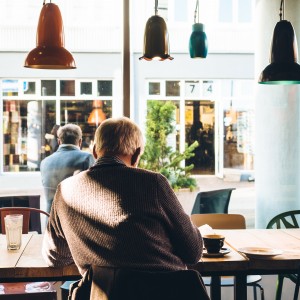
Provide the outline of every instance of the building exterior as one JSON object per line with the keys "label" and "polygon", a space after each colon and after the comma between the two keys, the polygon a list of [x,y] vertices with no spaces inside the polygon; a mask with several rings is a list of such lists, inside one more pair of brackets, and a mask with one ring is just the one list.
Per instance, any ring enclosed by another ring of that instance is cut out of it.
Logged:
{"label": "building exterior", "polygon": [[[64,20],[66,48],[73,53],[77,66],[76,70],[36,70],[23,68],[26,55],[35,45],[36,28],[42,3],[26,0],[20,1],[14,0],[8,1],[0,0],[0,101],[1,107],[0,144],[0,187],[3,194],[28,191],[41,191],[39,168],[40,161],[51,152],[51,130],[55,124],[76,123],[82,127],[84,135],[84,149],[89,152],[93,141],[93,133],[103,118],[122,115],[123,110],[122,87],[122,0],[99,0],[73,1],[69,0],[58,3]],[[188,52],[188,42],[194,17],[195,1],[167,0],[159,1],[159,12],[166,20],[169,32],[171,54],[175,60],[160,62],[154,61],[150,62],[138,60],[142,56],[144,27],[147,20],[154,12],[154,1],[133,0],[130,7],[131,59],[131,117],[144,128],[148,100],[171,101],[176,105],[176,132],[170,144],[180,150],[197,138],[201,144],[196,153],[194,175],[216,175],[222,177],[234,175],[239,179],[254,172],[254,24],[253,20],[254,0],[222,0],[200,1],[200,21],[205,24],[209,45],[208,58],[201,60],[190,59]],[[98,111],[98,118],[93,118],[93,111]]]}

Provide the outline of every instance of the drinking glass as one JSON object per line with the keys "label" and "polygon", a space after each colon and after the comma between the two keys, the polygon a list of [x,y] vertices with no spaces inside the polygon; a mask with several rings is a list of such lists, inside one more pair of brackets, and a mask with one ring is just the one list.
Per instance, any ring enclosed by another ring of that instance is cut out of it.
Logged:
{"label": "drinking glass", "polygon": [[23,215],[21,214],[11,214],[13,215],[8,215],[4,218],[6,235],[7,243],[7,249],[10,250],[16,250],[20,249],[22,240]]}

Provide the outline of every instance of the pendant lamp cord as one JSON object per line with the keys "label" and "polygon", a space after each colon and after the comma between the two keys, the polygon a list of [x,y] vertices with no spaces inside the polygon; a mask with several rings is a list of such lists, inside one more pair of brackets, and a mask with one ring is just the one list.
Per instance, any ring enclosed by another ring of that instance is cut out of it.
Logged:
{"label": "pendant lamp cord", "polygon": [[[44,0],[43,3],[44,6],[46,1],[46,0]],[[50,4],[51,2],[53,0],[50,0]]]}
{"label": "pendant lamp cord", "polygon": [[155,15],[158,15],[158,0],[155,0]]}
{"label": "pendant lamp cord", "polygon": [[[194,23],[199,23],[199,0],[196,1],[196,6],[194,14]],[[197,18],[198,16],[198,20],[197,22]]]}
{"label": "pendant lamp cord", "polygon": [[284,0],[281,0],[280,10],[279,14],[280,18],[280,21],[284,19]]}

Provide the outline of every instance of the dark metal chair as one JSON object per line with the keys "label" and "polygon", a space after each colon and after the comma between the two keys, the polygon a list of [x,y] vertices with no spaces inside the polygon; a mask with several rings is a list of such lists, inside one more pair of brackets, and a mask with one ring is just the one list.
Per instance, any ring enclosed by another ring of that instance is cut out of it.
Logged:
{"label": "dark metal chair", "polygon": [[203,192],[199,192],[196,197],[194,205],[191,214],[197,214],[218,213],[228,213],[228,208],[231,196],[232,191],[236,189],[234,188],[226,188],[228,189],[223,189]]}
{"label": "dark metal chair", "polygon": [[112,299],[117,300],[121,299],[140,300],[168,300],[166,299],[179,300],[185,299],[192,300],[209,300],[207,292],[200,275],[197,271],[193,270],[161,271],[148,271],[92,266],[79,282],[74,283],[70,291],[71,299],[104,299],[103,295],[106,295],[105,299]]}
{"label": "dark metal chair", "polygon": [[[300,210],[291,210],[293,211],[288,211],[277,215],[271,219],[267,225],[267,229],[271,229],[292,228],[299,228],[300,216]],[[294,294],[294,300],[298,299],[300,281],[300,277],[299,274],[279,274],[277,279],[276,300],[280,300],[281,298],[284,278],[288,278],[289,279],[296,284]]]}

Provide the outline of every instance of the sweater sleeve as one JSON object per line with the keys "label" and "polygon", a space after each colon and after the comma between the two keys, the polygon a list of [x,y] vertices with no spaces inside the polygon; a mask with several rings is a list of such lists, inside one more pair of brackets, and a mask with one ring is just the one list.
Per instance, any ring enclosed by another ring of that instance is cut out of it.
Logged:
{"label": "sweater sleeve", "polygon": [[66,240],[63,232],[61,226],[58,214],[58,209],[57,204],[59,201],[63,201],[60,188],[60,185],[59,185],[53,201],[52,207],[46,230],[44,234],[42,253],[44,259],[48,265],[53,267],[60,266],[70,265],[70,264],[74,263],[71,253]]}
{"label": "sweater sleeve", "polygon": [[203,242],[202,237],[198,228],[192,224],[190,218],[184,211],[169,183],[165,177],[159,174],[158,173],[157,187],[159,204],[168,226],[170,238],[175,252],[182,260],[186,264],[194,264],[198,262],[201,257],[203,249]]}

